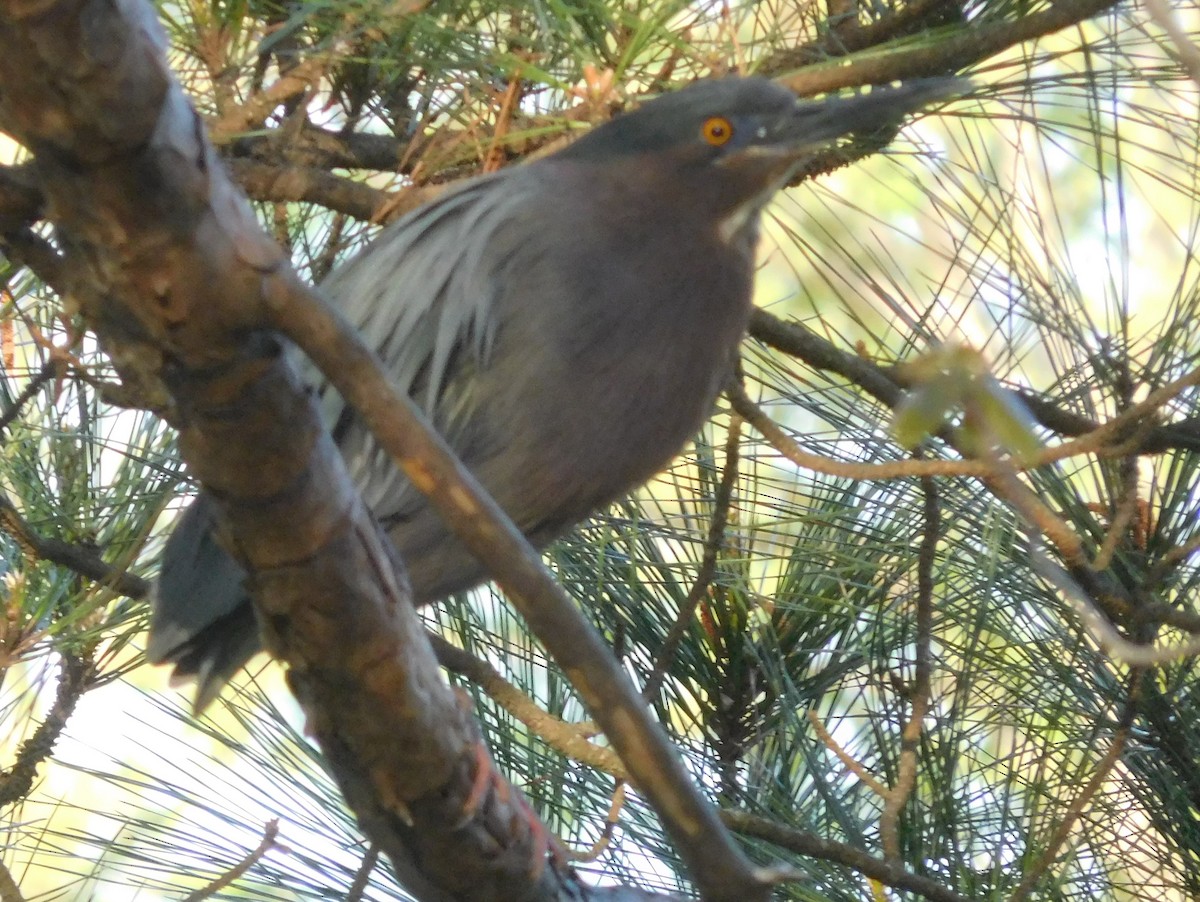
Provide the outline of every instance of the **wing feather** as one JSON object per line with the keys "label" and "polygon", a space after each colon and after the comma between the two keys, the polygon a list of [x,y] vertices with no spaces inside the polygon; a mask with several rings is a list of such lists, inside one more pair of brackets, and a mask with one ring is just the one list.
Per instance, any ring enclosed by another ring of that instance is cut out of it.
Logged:
{"label": "wing feather", "polygon": [[[384,229],[362,253],[331,274],[322,287],[384,362],[396,390],[411,395],[460,455],[468,456],[471,443],[471,375],[486,364],[497,331],[496,304],[495,251],[505,242],[493,240],[519,213],[522,193],[507,171],[466,185]],[[402,517],[417,500],[410,485],[336,393],[321,387],[323,404],[351,472],[366,501],[380,518]],[[512,190],[500,190],[497,181],[513,182]]]}

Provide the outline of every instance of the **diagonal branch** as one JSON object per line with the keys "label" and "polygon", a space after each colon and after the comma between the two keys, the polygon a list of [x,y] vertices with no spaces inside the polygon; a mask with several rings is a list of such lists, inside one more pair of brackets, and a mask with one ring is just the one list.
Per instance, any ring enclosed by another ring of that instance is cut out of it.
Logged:
{"label": "diagonal branch", "polygon": [[0,810],[24,800],[34,783],[38,768],[49,756],[81,697],[93,684],[94,669],[89,659],[64,653],[61,657],[58,686],[54,702],[43,721],[29,738],[23,742],[17,752],[12,766],[0,772]]}
{"label": "diagonal branch", "polygon": [[845,865],[870,878],[895,888],[912,891],[934,902],[967,902],[967,898],[959,894],[930,878],[911,873],[899,865],[879,859],[856,847],[824,839],[809,833],[789,828],[767,818],[740,811],[722,810],[722,821],[742,835],[768,841],[782,848],[810,857]]}
{"label": "diagonal branch", "polygon": [[706,800],[699,794],[666,734],[656,725],[633,685],[600,637],[551,577],[537,555],[503,513],[430,429],[410,400],[394,394],[373,353],[336,313],[289,273],[267,282],[266,298],[273,320],[310,356],[358,413],[412,483],[425,492],[455,533],[484,564],[572,682],[628,769],[637,788],[650,800],[708,898],[738,900],[765,898],[769,887],[747,865]]}
{"label": "diagonal branch", "polygon": [[561,898],[583,892],[573,871],[556,855],[519,794],[491,771],[475,727],[443,680],[407,592],[401,566],[348,479],[338,453],[278,341],[267,329],[272,321],[286,325],[347,398],[518,600],[524,613],[570,673],[647,796],[654,801],[706,899],[766,899],[768,886],[740,855],[639,699],[598,638],[549,577],[534,553],[407,404],[393,395],[369,350],[290,271],[228,178],[152,38],[158,30],[151,6],[136,1],[112,6],[81,0],[31,6],[0,3],[0,120],[37,156],[47,199],[78,275],[73,284],[80,308],[125,380],[167,390],[184,457],[223,508],[225,541],[249,571],[268,646],[290,665],[289,680],[363,830],[387,853],[409,889],[421,899]]}
{"label": "diagonal branch", "polygon": [[352,486],[310,400],[276,341],[261,330],[260,281],[284,264],[223,172],[151,36],[158,34],[153,10],[146,3],[108,5],[66,2],[53,7],[0,4],[0,119],[36,154],[55,223],[71,251],[72,288],[86,317],[126,381],[170,389],[186,455],[196,471],[226,501],[229,539],[255,576],[273,647],[285,657],[314,732],[363,827],[389,855],[411,890],[421,899],[444,899],[473,884],[481,899],[498,898],[520,886],[532,899],[577,894],[577,880],[569,869],[544,856],[546,847],[517,792],[482,770],[477,734],[438,670],[389,548]]}

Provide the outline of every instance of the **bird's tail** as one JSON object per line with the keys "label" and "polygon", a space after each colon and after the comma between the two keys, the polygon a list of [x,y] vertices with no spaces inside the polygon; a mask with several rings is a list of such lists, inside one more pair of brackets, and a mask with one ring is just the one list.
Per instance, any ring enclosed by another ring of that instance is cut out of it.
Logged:
{"label": "bird's tail", "polygon": [[195,680],[198,684],[194,710],[200,711],[218,695],[224,684],[262,648],[254,612],[244,587],[245,572],[215,538],[215,511],[213,499],[202,492],[184,512],[167,543],[153,600],[147,656],[152,663],[174,663],[172,682]]}

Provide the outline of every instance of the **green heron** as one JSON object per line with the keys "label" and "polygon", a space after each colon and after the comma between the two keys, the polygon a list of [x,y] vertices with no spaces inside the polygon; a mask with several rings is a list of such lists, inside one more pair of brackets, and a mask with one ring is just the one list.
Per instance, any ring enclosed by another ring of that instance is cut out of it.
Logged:
{"label": "green heron", "polygon": [[[852,96],[802,102],[779,84],[760,78],[728,78],[697,83],[603,124],[556,154],[468,182],[384,229],[360,255],[331,275],[323,287],[389,368],[394,385],[417,401],[462,460],[534,545],[539,548],[658,473],[701,427],[731,369],[749,316],[760,211],[805,157],[847,135],[895,128],[905,114],[962,89],[955,79],[925,79]],[[183,515],[167,546],[153,612],[148,656],[200,681],[197,705],[202,707],[261,646],[241,568],[214,538],[215,503],[202,492]],[[395,468],[351,410],[329,396],[330,423],[351,474],[406,563],[415,602],[428,603],[476,585],[487,575],[418,490]]]}

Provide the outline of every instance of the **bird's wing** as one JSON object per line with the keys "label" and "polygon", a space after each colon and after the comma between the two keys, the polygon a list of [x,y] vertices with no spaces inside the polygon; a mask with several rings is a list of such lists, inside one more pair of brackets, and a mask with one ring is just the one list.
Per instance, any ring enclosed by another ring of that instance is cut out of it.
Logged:
{"label": "bird's wing", "polygon": [[[383,361],[395,389],[411,396],[461,456],[471,456],[471,374],[486,363],[495,332],[496,248],[506,243],[496,238],[514,218],[522,193],[507,186],[508,172],[494,176],[475,180],[383,230],[364,252],[330,275],[322,287]],[[411,487],[336,393],[322,389],[323,405],[351,473],[368,504],[380,518],[401,516],[416,500]]]}
{"label": "bird's wing", "polygon": [[[512,211],[514,192],[494,191],[503,175],[472,182],[382,231],[374,243],[325,281],[326,292],[384,360],[396,389],[413,396],[460,452],[469,445],[470,374],[485,361],[495,328],[493,309],[495,280],[487,276],[498,245],[491,239]],[[174,661],[177,676],[196,676],[200,684],[196,709],[202,708],[260,647],[254,616],[242,586],[246,574],[214,537],[215,510],[211,498],[202,492],[181,518],[168,543],[156,592],[148,655],[152,661]],[[350,471],[366,501],[381,518],[419,509],[424,503],[337,394],[325,384],[319,386],[327,422],[334,427]],[[320,374],[307,361],[300,363],[309,381],[322,382]]]}

